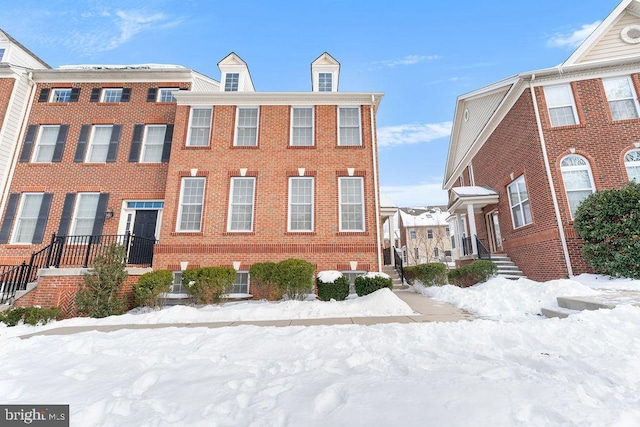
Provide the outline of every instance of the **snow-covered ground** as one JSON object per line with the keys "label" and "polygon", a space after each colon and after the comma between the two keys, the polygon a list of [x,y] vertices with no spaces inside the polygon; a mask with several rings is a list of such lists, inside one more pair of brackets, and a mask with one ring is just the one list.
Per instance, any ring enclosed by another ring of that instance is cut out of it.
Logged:
{"label": "snow-covered ground", "polygon": [[[276,327],[175,328],[84,333],[65,336],[39,336],[24,340],[9,335],[8,329],[36,332],[40,328],[23,327],[0,329],[0,402],[7,404],[28,403],[71,404],[71,426],[124,426],[165,425],[188,426],[428,426],[638,426],[640,421],[640,308],[628,306],[573,315],[566,319],[543,319],[534,310],[561,293],[596,292],[592,280],[612,285],[603,279],[580,278],[576,281],[502,283],[499,279],[455,293],[449,286],[424,292],[439,292],[438,299],[449,300],[487,318],[453,323],[433,323]],[[327,303],[311,302],[318,318],[325,307],[354,311],[352,301]],[[200,310],[242,318],[243,304]],[[382,298],[390,304],[394,297],[389,291],[372,294],[370,300]],[[120,316],[120,324],[139,316],[159,316],[151,313]],[[289,304],[269,303],[269,307],[280,307],[284,316]],[[625,287],[640,290],[639,282],[626,281]],[[64,322],[97,322],[89,319],[77,319]]]}

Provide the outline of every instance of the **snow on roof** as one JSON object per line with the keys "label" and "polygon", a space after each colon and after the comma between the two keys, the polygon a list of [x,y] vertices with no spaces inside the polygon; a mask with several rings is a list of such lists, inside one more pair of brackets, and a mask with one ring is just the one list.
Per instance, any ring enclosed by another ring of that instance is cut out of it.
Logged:
{"label": "snow on roof", "polygon": [[126,70],[139,69],[143,70],[156,69],[172,69],[179,68],[184,69],[187,68],[179,65],[167,64],[135,64],[125,65],[103,64],[82,64],[78,65],[63,65],[56,68],[63,70]]}
{"label": "snow on roof", "polygon": [[465,196],[469,197],[470,196],[490,196],[497,195],[497,192],[491,189],[485,187],[477,186],[465,186],[463,187],[455,187],[451,189],[454,192],[459,196],[463,197]]}
{"label": "snow on roof", "polygon": [[448,211],[437,208],[427,210],[419,209],[415,210],[415,214],[412,214],[413,209],[409,208],[404,208],[399,210],[404,227],[436,226],[443,226],[448,225],[447,219],[450,215]]}
{"label": "snow on roof", "polygon": [[392,199],[388,196],[383,194],[383,195],[380,196],[380,206],[383,207],[397,207],[397,206]]}

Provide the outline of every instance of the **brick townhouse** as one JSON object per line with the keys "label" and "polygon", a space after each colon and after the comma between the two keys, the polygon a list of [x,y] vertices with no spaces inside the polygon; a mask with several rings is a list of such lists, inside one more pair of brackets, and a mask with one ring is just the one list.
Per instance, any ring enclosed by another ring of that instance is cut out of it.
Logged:
{"label": "brick townhouse", "polygon": [[640,0],[623,0],[566,61],[556,67],[522,73],[458,97],[443,186],[448,191],[452,229],[458,241],[454,253],[460,263],[475,259],[484,246],[493,253],[505,253],[529,277],[536,280],[563,278],[591,271],[581,256],[581,243],[573,226],[573,216],[579,203],[594,191],[615,188],[640,177],[640,120],[638,98],[640,87]]}
{"label": "brick townhouse", "polygon": [[[299,257],[315,264],[317,270],[380,271],[382,261],[378,187],[375,114],[382,95],[378,93],[339,93],[339,63],[325,52],[311,64],[312,92],[256,92],[246,63],[233,52],[219,63],[222,83],[181,66],[138,65],[122,66],[94,65],[33,69],[28,73],[32,86],[17,143],[12,156],[10,183],[4,194],[0,230],[0,264],[18,264],[49,243],[52,236],[124,236],[128,233],[157,241],[153,248],[153,268],[177,271],[200,266],[230,266],[239,271],[236,293],[250,293],[247,270],[253,263]],[[66,241],[80,247],[86,243],[83,237]]]}

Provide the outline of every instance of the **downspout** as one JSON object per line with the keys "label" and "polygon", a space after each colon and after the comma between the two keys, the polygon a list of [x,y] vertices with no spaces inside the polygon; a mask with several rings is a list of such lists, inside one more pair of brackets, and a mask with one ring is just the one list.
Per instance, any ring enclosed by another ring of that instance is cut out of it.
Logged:
{"label": "downspout", "polygon": [[370,120],[372,148],[373,166],[374,194],[374,198],[376,222],[376,235],[377,249],[378,271],[382,271],[383,259],[381,239],[380,214],[379,188],[378,187],[378,171],[377,148],[377,143],[375,129],[374,118],[375,96],[371,94]]}
{"label": "downspout", "polygon": [[536,118],[536,121],[545,167],[550,189],[558,228],[569,279],[573,277],[573,270],[571,265],[564,227],[561,220],[560,211],[555,188],[551,173],[550,164],[546,147],[546,144],[540,118],[540,114],[535,94],[533,83],[535,79],[535,75],[532,75],[530,79],[529,85]]}

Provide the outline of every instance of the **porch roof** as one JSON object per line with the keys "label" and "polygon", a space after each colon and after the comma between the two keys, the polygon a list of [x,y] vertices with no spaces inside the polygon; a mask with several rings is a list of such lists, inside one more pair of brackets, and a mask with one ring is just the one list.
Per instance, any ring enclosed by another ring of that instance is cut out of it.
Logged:
{"label": "porch roof", "polygon": [[466,212],[466,207],[471,204],[476,208],[482,208],[488,205],[498,203],[499,199],[499,194],[494,190],[488,187],[476,186],[464,186],[462,187],[453,187],[449,193],[449,200],[448,211],[451,213],[462,212]]}

